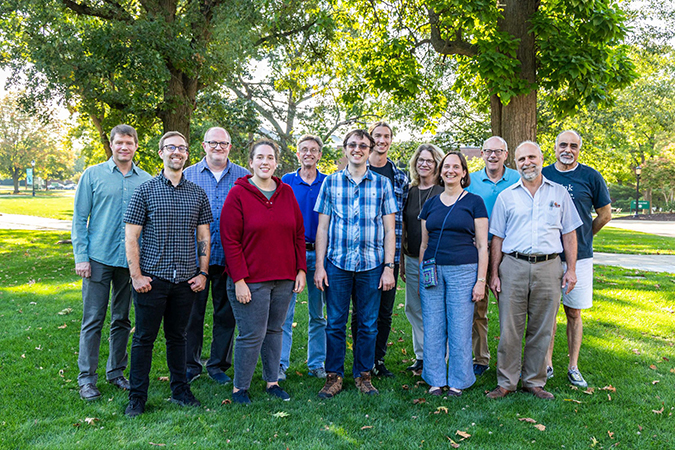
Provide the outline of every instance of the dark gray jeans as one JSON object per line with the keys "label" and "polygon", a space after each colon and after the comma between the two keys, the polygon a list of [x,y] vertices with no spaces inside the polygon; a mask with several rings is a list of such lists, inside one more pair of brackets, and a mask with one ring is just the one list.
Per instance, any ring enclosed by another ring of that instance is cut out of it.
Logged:
{"label": "dark gray jeans", "polygon": [[[79,345],[78,365],[79,367],[78,384],[82,386],[89,383],[96,384],[101,335],[109,303],[111,312],[110,327],[109,352],[106,368],[106,379],[111,380],[123,375],[128,360],[127,345],[131,327],[129,317],[131,293],[131,288],[129,272],[127,268],[110,266],[90,260],[91,268],[91,277],[83,279],[82,289],[83,305],[83,314]],[[109,295],[112,283],[112,296]]]}
{"label": "dark gray jeans", "polygon": [[229,298],[233,299],[231,304],[239,332],[234,351],[234,387],[240,390],[248,390],[260,354],[263,368],[263,379],[267,382],[278,382],[278,374],[282,344],[282,328],[293,292],[294,280],[281,280],[247,284],[251,293],[251,301],[246,304],[239,303],[236,299],[234,282],[229,278],[227,285]]}

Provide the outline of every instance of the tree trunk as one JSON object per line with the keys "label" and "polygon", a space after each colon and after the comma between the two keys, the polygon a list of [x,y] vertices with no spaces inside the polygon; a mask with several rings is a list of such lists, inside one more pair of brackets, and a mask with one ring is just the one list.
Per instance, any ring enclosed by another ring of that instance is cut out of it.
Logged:
{"label": "tree trunk", "polygon": [[534,84],[536,80],[536,63],[535,40],[534,35],[528,31],[530,25],[529,18],[535,14],[539,6],[539,0],[520,0],[507,2],[504,8],[504,17],[500,24],[500,30],[506,32],[521,41],[515,56],[521,63],[520,77],[531,83],[533,87],[531,92],[525,95],[513,97],[507,105],[503,105],[499,96],[493,95],[491,99],[491,126],[493,135],[502,136],[507,142],[510,150],[507,162],[508,166],[515,167],[514,162],[515,148],[522,142],[526,140],[536,140],[536,88]]}
{"label": "tree trunk", "polygon": [[177,131],[185,136],[189,145],[190,133],[190,124],[191,116],[195,108],[198,89],[198,84],[197,79],[189,77],[176,69],[170,69],[171,75],[165,94],[165,100],[158,114],[162,121],[164,133],[171,131]]}
{"label": "tree trunk", "polygon": [[104,148],[106,155],[107,160],[112,156],[112,152],[107,134],[103,127],[102,122],[102,118],[96,115],[95,113],[91,112],[89,115],[99,135],[100,141]]}
{"label": "tree trunk", "polygon": [[[19,178],[22,172],[20,169],[14,168],[13,172],[12,173],[13,185],[14,189],[13,194],[18,194],[20,193],[19,188]],[[33,173],[33,182],[35,182],[35,178]]]}

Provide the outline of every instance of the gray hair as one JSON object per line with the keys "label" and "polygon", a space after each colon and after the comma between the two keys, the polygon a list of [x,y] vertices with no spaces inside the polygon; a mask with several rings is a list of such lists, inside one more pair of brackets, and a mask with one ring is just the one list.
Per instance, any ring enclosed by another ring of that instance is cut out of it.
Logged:
{"label": "gray hair", "polygon": [[582,148],[583,140],[581,136],[576,130],[571,129],[560,132],[557,136],[555,142],[555,146],[557,147],[559,142],[560,136],[565,133],[573,133],[578,137],[579,141],[579,149],[581,149]]}
{"label": "gray hair", "polygon": [[323,150],[324,144],[322,140],[319,136],[308,134],[304,134],[306,135],[301,136],[299,140],[297,142],[297,148],[298,150],[301,144],[302,143],[306,141],[314,141],[319,146],[319,150],[320,152]]}
{"label": "gray hair", "polygon": [[543,157],[543,153],[541,148],[539,144],[535,142],[530,140],[528,140],[521,142],[516,148],[515,152],[516,152],[523,146],[527,144],[531,144],[535,146],[538,150],[541,156]]}
{"label": "gray hair", "polygon": [[496,136],[496,135],[490,137],[483,142],[481,149],[485,148],[485,146],[488,140],[493,139],[493,138],[499,140],[499,142],[503,144],[504,146],[504,150],[508,152],[508,145],[506,141],[500,136]]}

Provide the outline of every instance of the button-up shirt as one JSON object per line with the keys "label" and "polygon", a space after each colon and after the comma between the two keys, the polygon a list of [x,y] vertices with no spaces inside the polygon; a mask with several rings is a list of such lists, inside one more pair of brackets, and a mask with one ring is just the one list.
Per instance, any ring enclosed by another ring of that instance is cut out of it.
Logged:
{"label": "button-up shirt", "polygon": [[322,214],[330,216],[327,257],[338,268],[348,271],[367,271],[375,268],[384,262],[384,231],[383,216],[396,213],[398,211],[392,187],[388,179],[368,169],[357,185],[347,168],[332,174],[324,180],[314,210]]}
{"label": "button-up shirt", "polygon": [[287,174],[282,177],[281,181],[291,186],[301,211],[303,217],[305,233],[305,243],[315,243],[316,233],[318,225],[318,214],[314,209],[322,184],[327,175],[320,173],[317,169],[317,175],[311,185],[303,180],[300,174],[300,168],[296,172],[292,172]]}
{"label": "button-up shirt", "polygon": [[403,225],[403,214],[404,206],[406,202],[409,190],[409,180],[405,172],[398,168],[394,162],[391,159],[387,158],[387,162],[390,163],[394,173],[393,190],[398,210],[395,215],[395,228],[396,242],[395,263],[399,263],[400,259]]}
{"label": "button-up shirt", "polygon": [[153,177],[132,163],[132,169],[124,176],[111,157],[108,161],[89,167],[81,176],[75,196],[71,234],[75,263],[87,262],[91,260],[114,267],[128,267],[125,252],[125,225],[122,219],[133,192],[141,184]]}
{"label": "button-up shirt", "polygon": [[213,218],[207,195],[202,188],[182,177],[178,185],[174,186],[161,172],[158,176],[140,185],[133,195],[124,217],[125,223],[143,226],[142,242],[140,252],[140,267],[144,274],[157,277],[175,283],[184,282],[195,276],[198,270],[195,258],[196,250],[195,231],[198,226],[211,223]]}
{"label": "button-up shirt", "polygon": [[237,179],[251,173],[248,170],[236,164],[229,160],[225,168],[222,173],[219,182],[215,178],[204,157],[197,163],[185,169],[183,173],[185,178],[201,187],[206,193],[208,197],[213,217],[214,218],[210,225],[211,239],[211,248],[209,265],[214,265],[225,266],[225,258],[220,235],[220,217],[223,205],[227,195]]}
{"label": "button-up shirt", "polygon": [[503,191],[498,197],[493,210],[490,225],[490,231],[493,235],[504,239],[502,246],[502,253],[520,252],[518,253],[543,255],[563,252],[561,235],[569,233],[581,226],[582,222],[569,194],[564,187],[547,179],[542,176],[542,183],[533,196],[527,188],[523,185],[521,180]]}

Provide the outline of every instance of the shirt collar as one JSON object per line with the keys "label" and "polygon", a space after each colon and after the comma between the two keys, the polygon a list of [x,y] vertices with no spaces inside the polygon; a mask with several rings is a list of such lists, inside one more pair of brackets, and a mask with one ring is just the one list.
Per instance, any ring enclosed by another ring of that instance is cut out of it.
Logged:
{"label": "shirt collar", "polygon": [[[369,167],[369,165],[367,165],[367,169],[362,179],[362,180],[366,179],[371,180],[373,179],[373,174]],[[348,166],[346,166],[343,170],[343,176],[349,180],[353,182],[354,182],[352,175],[348,170]]]}
{"label": "shirt collar", "polygon": [[[308,186],[312,186],[309,184],[301,177],[300,172],[300,168],[296,170],[294,174],[298,183],[303,184]],[[318,181],[321,180],[324,175],[317,169],[316,168],[317,174],[312,184],[314,184]]]}
{"label": "shirt collar", "polygon": [[[481,181],[491,181],[487,174],[487,170],[485,166],[479,173],[481,177]],[[506,180],[507,173],[506,166],[504,166],[504,172],[502,176],[498,181]]]}
{"label": "shirt collar", "polygon": [[[164,175],[163,170],[165,169],[161,169],[159,173],[158,177],[161,181],[169,186],[174,187],[171,181]],[[186,183],[184,182],[186,181],[185,177],[181,172],[181,179],[179,183],[176,187],[176,188],[181,186]]]}
{"label": "shirt collar", "polygon": [[[211,169],[208,165],[204,156],[204,158],[197,163],[197,167],[199,171],[200,172],[204,172],[202,171],[207,170],[213,173]],[[226,167],[222,170],[223,175],[227,174],[230,170],[232,165],[230,160],[228,158]]]}
{"label": "shirt collar", "polygon": [[[119,172],[119,169],[115,163],[112,156],[106,161],[107,167],[112,174],[116,168]],[[132,160],[132,167],[131,171],[136,174],[138,173],[138,167]]]}

